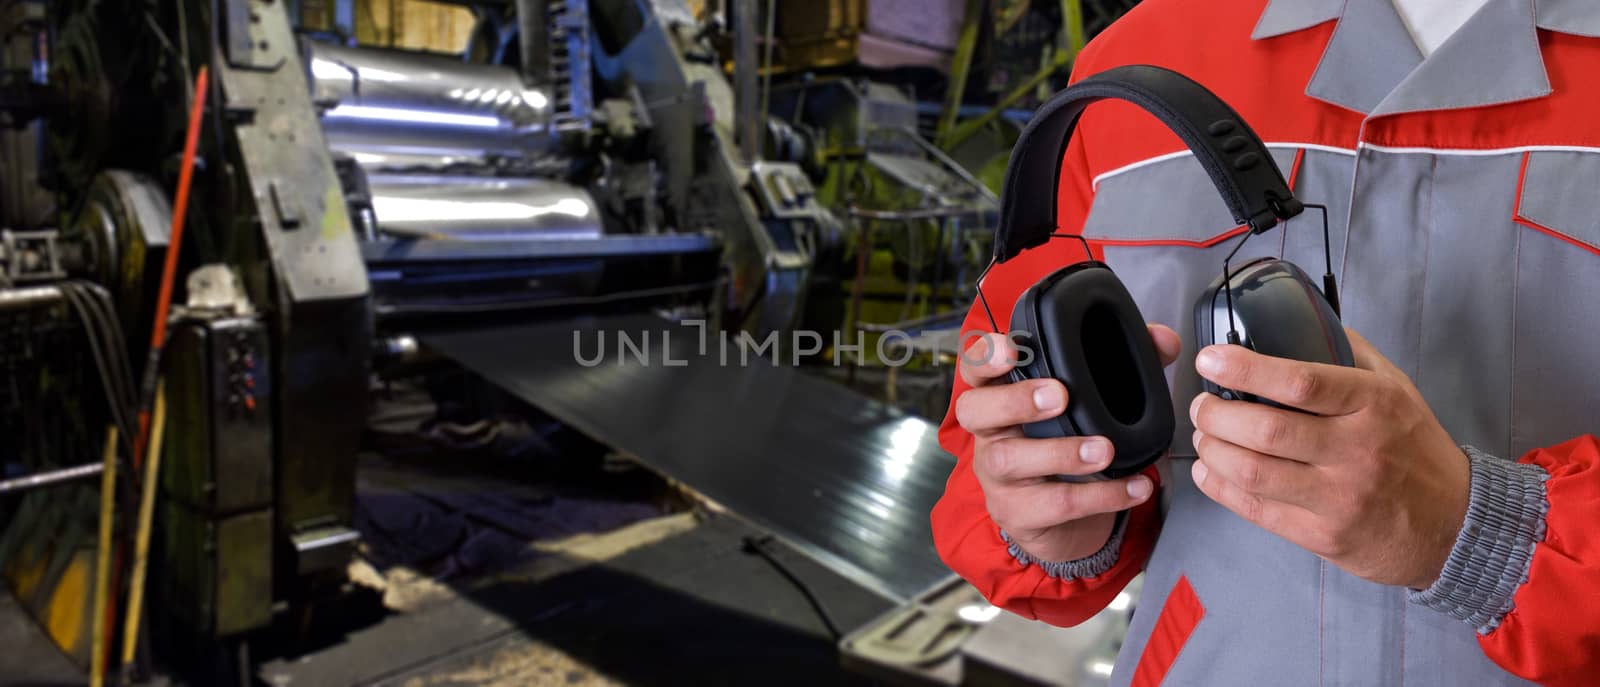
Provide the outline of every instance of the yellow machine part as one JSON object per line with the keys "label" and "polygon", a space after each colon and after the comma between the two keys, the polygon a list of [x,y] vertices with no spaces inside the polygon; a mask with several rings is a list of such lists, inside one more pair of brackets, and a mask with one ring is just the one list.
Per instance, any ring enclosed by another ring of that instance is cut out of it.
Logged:
{"label": "yellow machine part", "polygon": [[82,667],[88,668],[90,659],[93,594],[95,575],[95,549],[93,493],[98,482],[55,487],[50,493],[29,494],[22,510],[31,511],[31,523],[15,523],[6,533],[4,562],[0,575],[21,606],[30,614],[62,652]]}

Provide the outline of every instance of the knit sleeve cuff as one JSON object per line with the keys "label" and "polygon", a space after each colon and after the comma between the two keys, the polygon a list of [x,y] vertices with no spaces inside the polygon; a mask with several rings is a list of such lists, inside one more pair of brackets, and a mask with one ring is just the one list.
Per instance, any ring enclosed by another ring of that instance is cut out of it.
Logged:
{"label": "knit sleeve cuff", "polygon": [[1062,580],[1071,580],[1092,578],[1103,574],[1116,565],[1123,540],[1128,518],[1126,512],[1118,514],[1110,536],[1104,546],[1093,554],[1079,559],[1059,562],[1043,561],[1034,557],[1025,551],[1002,530],[1001,537],[1008,545],[1008,551],[1017,561],[1025,565],[1037,565],[1050,577]]}
{"label": "knit sleeve cuff", "polygon": [[1538,466],[1501,459],[1464,445],[1470,463],[1471,479],[1467,515],[1438,580],[1426,589],[1408,593],[1411,601],[1466,622],[1483,635],[1493,631],[1513,606],[1513,595],[1526,580],[1536,544],[1544,539],[1548,503],[1545,489],[1546,471]]}

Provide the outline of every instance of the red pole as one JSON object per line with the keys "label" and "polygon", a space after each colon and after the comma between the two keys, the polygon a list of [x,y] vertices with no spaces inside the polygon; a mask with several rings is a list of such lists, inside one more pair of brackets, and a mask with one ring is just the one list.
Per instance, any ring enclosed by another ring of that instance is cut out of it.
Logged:
{"label": "red pole", "polygon": [[150,433],[151,401],[158,371],[160,354],[164,344],[173,289],[181,249],[196,155],[208,87],[208,67],[202,65],[197,75],[182,157],[179,180],[173,205],[173,213],[153,324],[151,328],[150,350],[145,369],[138,416],[139,424],[133,463],[136,470],[142,465]]}
{"label": "red pole", "polygon": [[[151,335],[150,350],[145,369],[138,416],[138,433],[131,458],[136,472],[142,464],[150,434],[151,411],[155,395],[160,355],[166,336],[166,327],[185,223],[199,136],[202,125],[208,86],[208,68],[203,64],[197,73],[187,128],[178,185],[173,206],[174,210]],[[105,621],[108,628],[114,628],[118,609],[117,594],[112,592],[107,600]],[[124,552],[119,550],[113,570],[113,591],[121,586],[120,570]],[[108,641],[103,648],[102,668],[109,668],[112,643]]]}

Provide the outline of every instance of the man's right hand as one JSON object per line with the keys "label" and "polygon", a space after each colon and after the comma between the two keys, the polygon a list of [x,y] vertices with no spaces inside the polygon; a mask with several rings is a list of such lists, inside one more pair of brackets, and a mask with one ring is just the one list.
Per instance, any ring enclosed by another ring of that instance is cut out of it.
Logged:
{"label": "man's right hand", "polygon": [[[1052,476],[1093,474],[1105,468],[1113,458],[1113,445],[1103,437],[1028,438],[1023,435],[1023,424],[1059,416],[1067,408],[1068,390],[1056,379],[1037,379],[1008,384],[1008,375],[1018,358],[1015,346],[1001,334],[990,334],[974,342],[962,355],[958,368],[961,377],[971,388],[959,396],[954,407],[958,423],[975,437],[973,468],[981,485],[990,517],[1019,547],[1038,560],[1055,562],[1073,560],[1092,555],[1106,544],[1115,522],[1115,514],[1149,499],[1154,487],[1149,477],[1138,475],[1114,481],[1071,483],[1053,480]],[[1164,367],[1177,360],[1182,340],[1169,328],[1155,324],[1149,327]]]}

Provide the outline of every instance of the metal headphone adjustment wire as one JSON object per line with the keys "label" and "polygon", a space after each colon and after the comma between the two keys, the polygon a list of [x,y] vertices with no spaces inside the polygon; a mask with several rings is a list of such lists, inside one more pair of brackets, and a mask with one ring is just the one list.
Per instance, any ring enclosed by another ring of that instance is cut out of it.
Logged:
{"label": "metal headphone adjustment wire", "polygon": [[[1245,232],[1235,244],[1223,261],[1223,279],[1218,289],[1223,292],[1229,317],[1228,343],[1238,345],[1241,340],[1238,333],[1234,312],[1231,282],[1235,275],[1230,266],[1232,260],[1250,237],[1261,232],[1252,230]],[[1331,268],[1331,241],[1327,209],[1325,205],[1305,203],[1303,208],[1316,209],[1320,213],[1324,243],[1325,265],[1325,273],[1323,277],[1323,295],[1336,315],[1341,314],[1338,300],[1336,280]],[[1287,225],[1287,218],[1283,224]]]}
{"label": "metal headphone adjustment wire", "polygon": [[[982,287],[983,281],[990,270],[998,263],[992,258],[976,279],[976,291],[978,300],[984,311],[994,333],[1001,333],[988,303],[983,293]],[[1090,260],[1094,259],[1091,245],[1083,235],[1057,232],[1053,232],[1047,235],[1051,238],[1066,238],[1078,240],[1083,246],[1086,258]]]}

